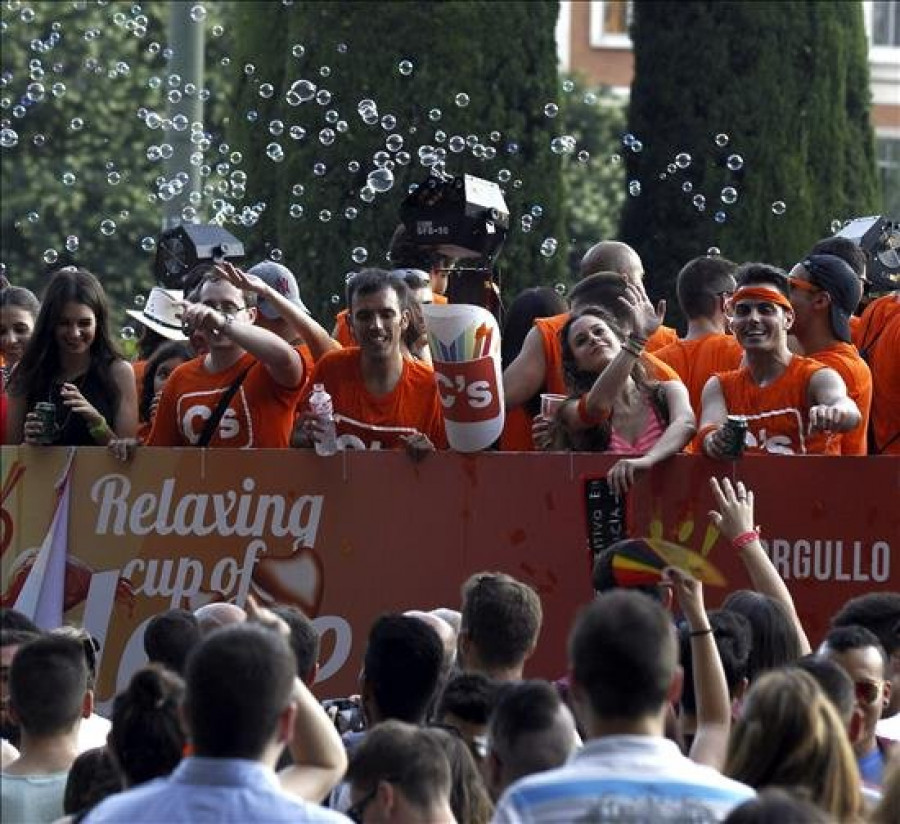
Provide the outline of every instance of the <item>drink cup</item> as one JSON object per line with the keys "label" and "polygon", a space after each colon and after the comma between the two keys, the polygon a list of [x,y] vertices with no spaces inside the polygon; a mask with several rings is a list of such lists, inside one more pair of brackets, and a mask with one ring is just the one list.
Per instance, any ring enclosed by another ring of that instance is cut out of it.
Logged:
{"label": "drink cup", "polygon": [[554,418],[560,406],[568,397],[564,395],[551,393],[541,393],[541,415],[548,420]]}

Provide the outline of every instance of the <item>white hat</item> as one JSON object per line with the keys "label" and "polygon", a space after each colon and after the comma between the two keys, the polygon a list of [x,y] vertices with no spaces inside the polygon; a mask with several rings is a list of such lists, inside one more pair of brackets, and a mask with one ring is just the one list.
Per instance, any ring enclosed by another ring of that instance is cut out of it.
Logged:
{"label": "white hat", "polygon": [[182,290],[171,290],[160,287],[153,287],[142,310],[127,310],[127,314],[157,333],[170,340],[179,341],[189,340],[183,332],[181,322],[183,294]]}

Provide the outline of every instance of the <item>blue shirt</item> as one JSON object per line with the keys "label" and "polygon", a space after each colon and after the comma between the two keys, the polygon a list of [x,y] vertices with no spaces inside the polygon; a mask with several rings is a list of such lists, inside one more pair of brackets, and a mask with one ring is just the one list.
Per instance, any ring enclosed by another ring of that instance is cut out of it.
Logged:
{"label": "blue shirt", "polygon": [[303,801],[282,791],[274,772],[264,764],[252,760],[191,757],[182,761],[172,774],[108,798],[91,811],[85,819],[86,824],[101,824],[105,822],[126,822],[130,824],[178,824],[192,822],[293,822],[335,823],[348,821],[343,815]]}
{"label": "blue shirt", "polygon": [[882,786],[884,766],[885,760],[879,747],[877,745],[871,752],[857,759],[860,773],[863,782],[873,787],[879,788]]}

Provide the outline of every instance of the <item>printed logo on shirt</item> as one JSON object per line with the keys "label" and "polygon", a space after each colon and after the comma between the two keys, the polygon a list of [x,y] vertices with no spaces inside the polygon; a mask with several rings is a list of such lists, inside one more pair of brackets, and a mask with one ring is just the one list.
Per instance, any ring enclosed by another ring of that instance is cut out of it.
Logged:
{"label": "printed logo on shirt", "polygon": [[403,437],[418,434],[418,430],[411,427],[399,427],[381,426],[358,421],[336,413],[334,417],[337,434],[337,445],[340,450],[367,450],[398,449],[404,447]]}
{"label": "printed logo on shirt", "polygon": [[[254,437],[253,424],[243,385],[231,400],[220,420],[216,431],[211,438],[210,443],[229,448],[248,448],[254,446]],[[177,412],[180,430],[185,440],[192,445],[197,444],[209,418],[211,417],[227,387],[217,389],[186,393],[179,397],[177,403]]]}
{"label": "printed logo on shirt", "polygon": [[804,423],[802,413],[795,408],[783,408],[745,416],[748,424],[748,430],[745,436],[746,450],[786,455],[806,454],[806,442],[804,434]]}
{"label": "printed logo on shirt", "polygon": [[485,357],[474,360],[456,362],[434,361],[434,372],[445,419],[449,421],[464,423],[474,423],[492,420],[498,417],[501,413],[497,381],[497,367],[493,357]]}

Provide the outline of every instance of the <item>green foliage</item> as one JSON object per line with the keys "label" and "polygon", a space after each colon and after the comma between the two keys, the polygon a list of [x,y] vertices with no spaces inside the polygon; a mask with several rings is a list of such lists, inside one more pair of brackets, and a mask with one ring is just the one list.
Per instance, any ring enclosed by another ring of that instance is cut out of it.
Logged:
{"label": "green foliage", "polygon": [[[870,124],[867,52],[860,4],[839,2],[643,2],[636,4],[633,26],[635,73],[628,118],[629,128],[644,144],[643,152],[625,151],[629,178],[641,181],[641,195],[628,198],[622,221],[622,237],[641,253],[653,292],[674,300],[674,279],[681,264],[714,246],[733,261],[761,260],[790,267],[816,240],[831,233],[832,220],[870,213],[878,204],[873,133]],[[729,185],[737,189],[738,199],[732,206],[722,202],[720,192]],[[671,166],[678,152],[688,152],[693,160],[685,170]],[[734,153],[743,157],[743,168],[729,171],[726,158]],[[706,198],[705,211],[698,211],[691,200],[700,193]],[[774,203],[782,200],[786,208],[782,215],[773,214]],[[715,141],[716,134],[728,135],[728,144],[720,148]],[[721,210],[727,218],[720,225],[713,217]],[[686,182],[693,186],[688,194],[681,189]]]}

